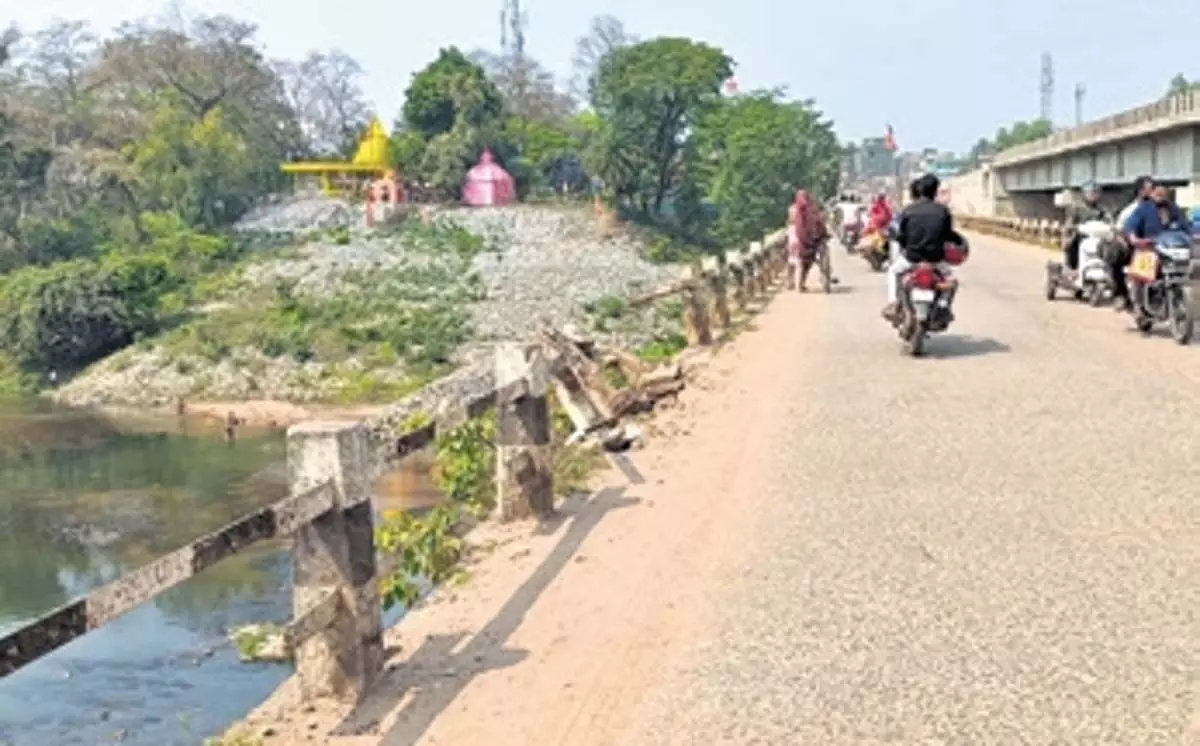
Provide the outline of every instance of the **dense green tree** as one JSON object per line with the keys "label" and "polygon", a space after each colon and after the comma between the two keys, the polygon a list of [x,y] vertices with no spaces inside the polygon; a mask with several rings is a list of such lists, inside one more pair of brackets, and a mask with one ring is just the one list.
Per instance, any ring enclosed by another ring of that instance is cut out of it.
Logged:
{"label": "dense green tree", "polygon": [[713,228],[714,236],[723,247],[762,237],[764,231],[782,223],[786,207],[797,189],[804,188],[820,199],[831,196],[837,189],[841,152],[831,125],[822,119],[810,102],[789,102],[773,91],[729,98],[697,120],[692,141],[697,153],[697,176],[702,179],[708,201],[716,208]]}
{"label": "dense green tree", "polygon": [[719,104],[722,84],[732,75],[733,61],[724,51],[703,43],[681,38],[659,38],[615,49],[602,59],[595,80],[592,104],[602,123],[590,147],[589,166],[605,183],[609,196],[642,216],[658,216],[668,198],[679,197],[688,161],[687,135],[692,126],[712,108]]}
{"label": "dense green tree", "polygon": [[471,127],[483,126],[500,118],[505,105],[500,92],[481,66],[471,61],[456,47],[441,49],[436,60],[414,75],[405,95],[400,129],[417,133],[428,139],[448,132],[460,121]]}

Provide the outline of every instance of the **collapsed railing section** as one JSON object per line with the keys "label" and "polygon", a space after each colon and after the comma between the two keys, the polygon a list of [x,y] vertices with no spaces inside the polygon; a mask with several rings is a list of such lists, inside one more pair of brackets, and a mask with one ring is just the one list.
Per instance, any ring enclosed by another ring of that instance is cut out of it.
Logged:
{"label": "collapsed railing section", "polygon": [[[377,554],[372,498],[378,477],[409,455],[436,441],[437,436],[493,409],[497,411],[496,442],[495,517],[503,521],[550,514],[555,509],[549,394],[552,386],[581,438],[611,426],[641,400],[681,388],[682,380],[643,375],[628,389],[616,390],[605,384],[595,352],[549,327],[535,344],[507,343],[498,345],[489,368],[461,376],[469,383],[453,394],[417,395],[393,407],[386,419],[363,422],[307,422],[288,428],[286,453],[289,496],[245,516],[72,601],[0,638],[0,677],[6,676],[118,617],[223,560],[266,540],[289,537],[292,563],[293,614],[283,633],[285,650],[292,656],[303,697],[359,698],[383,668],[381,581],[396,563]],[[730,252],[689,268],[679,283],[632,300],[632,306],[677,294],[684,298],[686,334],[690,345],[710,345],[719,332],[733,330],[733,309],[744,310],[763,297],[784,268],[785,231],[777,231],[743,251]]]}

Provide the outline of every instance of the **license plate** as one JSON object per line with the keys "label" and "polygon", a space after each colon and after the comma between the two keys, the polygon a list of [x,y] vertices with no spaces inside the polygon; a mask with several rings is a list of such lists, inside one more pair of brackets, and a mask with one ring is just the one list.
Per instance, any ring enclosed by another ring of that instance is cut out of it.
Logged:
{"label": "license plate", "polygon": [[911,298],[913,302],[932,302],[935,297],[935,293],[933,290],[918,288],[911,289]]}
{"label": "license plate", "polygon": [[1156,253],[1152,251],[1138,251],[1134,255],[1127,273],[1132,275],[1139,279],[1147,281],[1153,281],[1157,277],[1158,257]]}

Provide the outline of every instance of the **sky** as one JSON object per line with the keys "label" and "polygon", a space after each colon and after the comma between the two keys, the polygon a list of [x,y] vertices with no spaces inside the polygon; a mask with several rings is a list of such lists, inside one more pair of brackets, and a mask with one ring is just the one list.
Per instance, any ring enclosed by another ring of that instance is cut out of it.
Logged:
{"label": "sky", "polygon": [[[1132,8],[1126,0],[1016,0],[995,3],[976,0],[856,0],[837,2],[762,0],[525,0],[527,51],[566,80],[575,40],[597,14],[613,14],[637,37],[686,36],[720,46],[738,62],[736,77],[742,90],[783,86],[796,98],[814,98],[844,141],[882,135],[890,122],[902,151],[933,147],[964,152],[981,136],[992,137],[999,126],[1039,116],[1041,54],[1052,53],[1055,77],[1054,120],[1060,127],[1075,123],[1075,83],[1085,84],[1084,120],[1094,119],[1147,103],[1162,94],[1174,73],[1200,76],[1200,65],[1188,51],[1196,43],[1190,22],[1162,23],[1145,42],[1164,52],[1156,65],[1132,64],[1128,39],[1113,22]],[[342,49],[356,58],[367,72],[362,85],[385,124],[395,119],[411,76],[436,56],[439,47],[455,44],[464,50],[499,48],[499,0],[184,0],[186,15],[225,13],[257,23],[264,54],[297,59],[311,50]],[[104,32],[122,21],[163,13],[164,0],[5,0],[0,25],[11,19],[27,32],[58,18],[85,19]],[[1081,7],[1090,20],[1080,23]],[[1169,50],[1181,50],[1176,62]]]}

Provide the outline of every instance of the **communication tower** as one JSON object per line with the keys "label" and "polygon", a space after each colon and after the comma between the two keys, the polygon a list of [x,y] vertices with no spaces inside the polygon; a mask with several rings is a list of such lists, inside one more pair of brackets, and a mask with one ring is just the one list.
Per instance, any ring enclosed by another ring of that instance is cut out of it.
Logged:
{"label": "communication tower", "polygon": [[1053,103],[1055,82],[1052,56],[1048,51],[1042,54],[1041,66],[1040,99],[1040,117],[1048,122],[1053,123]]}
{"label": "communication tower", "polygon": [[500,16],[501,30],[501,51],[518,58],[524,57],[525,39],[524,31],[527,19],[520,6],[520,0],[505,0]]}

